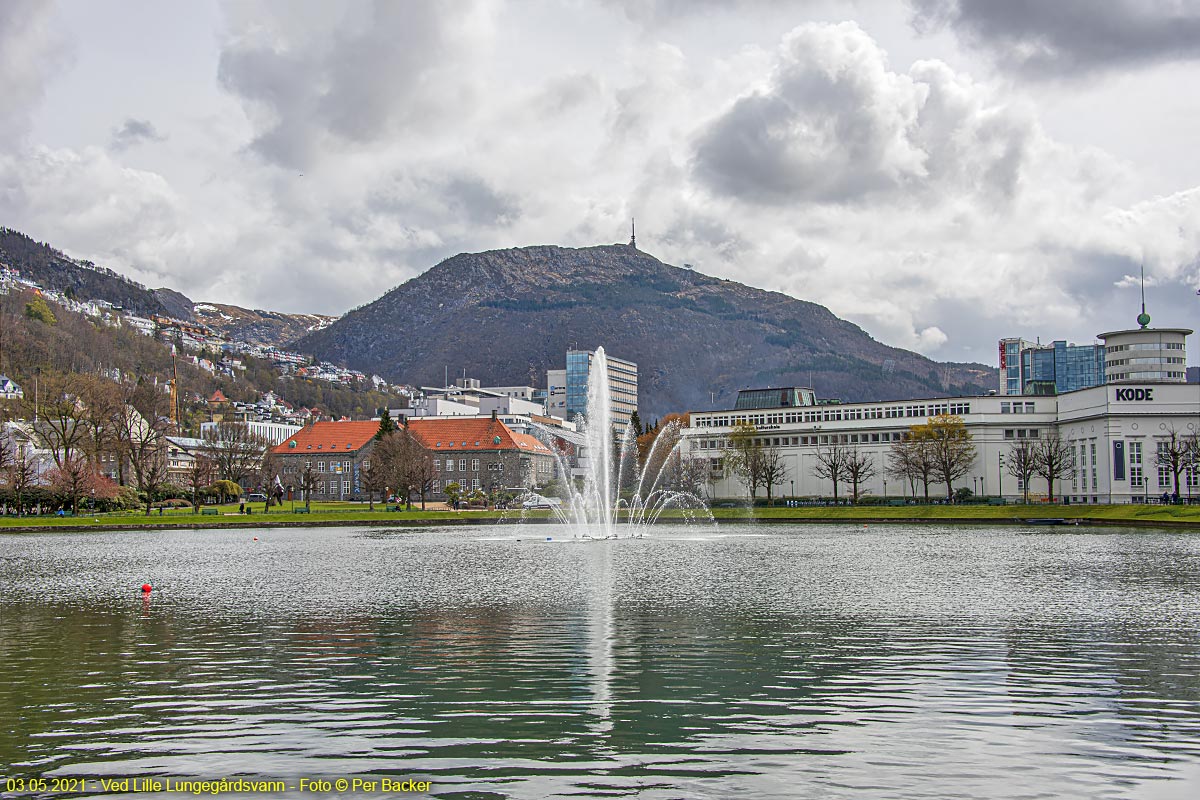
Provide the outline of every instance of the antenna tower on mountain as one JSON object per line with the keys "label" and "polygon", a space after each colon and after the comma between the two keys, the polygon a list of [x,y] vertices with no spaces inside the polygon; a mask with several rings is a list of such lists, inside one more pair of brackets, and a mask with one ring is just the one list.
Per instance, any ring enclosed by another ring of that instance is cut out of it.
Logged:
{"label": "antenna tower on mountain", "polygon": [[636,235],[635,218],[631,218],[631,238],[629,244],[629,246],[635,249],[637,248],[636,241]]}

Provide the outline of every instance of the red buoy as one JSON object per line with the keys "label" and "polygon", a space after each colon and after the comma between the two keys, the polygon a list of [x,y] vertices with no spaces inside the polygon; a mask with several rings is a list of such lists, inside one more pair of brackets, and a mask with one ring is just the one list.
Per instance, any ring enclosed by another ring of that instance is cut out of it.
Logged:
{"label": "red buoy", "polygon": [[149,583],[144,583],[141,588],[143,593],[147,593],[151,592],[152,588]]}

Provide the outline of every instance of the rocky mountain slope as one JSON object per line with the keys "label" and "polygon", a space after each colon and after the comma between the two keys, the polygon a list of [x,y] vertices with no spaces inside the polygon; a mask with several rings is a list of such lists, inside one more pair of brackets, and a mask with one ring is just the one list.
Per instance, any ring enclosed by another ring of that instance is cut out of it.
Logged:
{"label": "rocky mountain slope", "polygon": [[142,316],[161,315],[186,321],[203,323],[234,340],[262,346],[281,346],[326,326],[336,318],[322,315],[292,314],[213,303],[195,303],[180,292],[168,288],[150,289],[117,273],[89,262],[73,259],[47,244],[41,243],[15,230],[0,227],[0,264],[18,270],[24,278],[79,300],[103,300]]}
{"label": "rocky mountain slope", "polygon": [[852,400],[894,399],[984,392],[996,384],[995,369],[976,364],[941,364],[912,352],[884,345],[819,305],[668,265],[628,245],[613,245],[573,249],[549,245],[457,255],[296,343],[295,348],[399,381],[441,385],[444,371],[479,378],[487,385],[542,384],[547,368],[563,368],[567,348],[592,349],[602,344],[609,353],[638,362],[643,418],[678,410],[704,409],[731,405],[739,388],[806,384],[815,388],[819,397]]}
{"label": "rocky mountain slope", "polygon": [[336,317],[311,314],[290,314],[258,309],[247,309],[232,305],[211,303],[196,303],[191,307],[195,320],[223,333],[232,339],[262,346],[282,347],[286,344],[328,326]]}

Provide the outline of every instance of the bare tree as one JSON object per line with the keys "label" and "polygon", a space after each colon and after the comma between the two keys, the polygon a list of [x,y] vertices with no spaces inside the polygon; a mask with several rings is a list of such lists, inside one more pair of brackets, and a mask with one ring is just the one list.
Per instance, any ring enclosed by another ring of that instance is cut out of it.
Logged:
{"label": "bare tree", "polygon": [[847,478],[847,463],[849,456],[849,451],[844,447],[838,444],[833,444],[825,448],[819,447],[815,454],[816,462],[814,473],[818,478],[831,481],[833,488],[833,498],[836,504],[838,497],[838,485]]}
{"label": "bare tree", "polygon": [[925,499],[929,500],[929,488],[935,468],[931,448],[925,439],[917,436],[910,430],[898,441],[892,443],[889,449],[887,470],[888,474],[908,481],[915,498],[917,482],[921,482]]}
{"label": "bare tree", "polygon": [[1191,463],[1193,438],[1195,434],[1190,437],[1178,433],[1175,428],[1171,427],[1167,435],[1167,439],[1159,439],[1156,450],[1156,466],[1168,468],[1173,478],[1173,487],[1175,496],[1180,496],[1180,475]]}
{"label": "bare tree", "polygon": [[186,473],[187,487],[191,492],[193,509],[195,513],[199,513],[203,492],[214,480],[215,472],[212,462],[201,453],[193,453],[191,463]]}
{"label": "bare tree", "polygon": [[378,491],[386,504],[386,493],[390,486],[387,481],[388,477],[386,470],[381,467],[373,452],[372,457],[368,463],[362,470],[362,476],[361,481],[362,487],[367,493],[369,504],[369,509],[373,511],[373,504],[375,495]]}
{"label": "bare tree", "polygon": [[257,480],[269,442],[253,432],[246,425],[230,421],[222,421],[204,432],[203,452],[213,463],[219,479],[234,481],[244,487]]}
{"label": "bare tree", "polygon": [[1035,450],[1035,472],[1047,481],[1049,499],[1053,502],[1055,480],[1070,478],[1074,473],[1075,463],[1073,446],[1061,438],[1057,431],[1049,430],[1039,440]]}
{"label": "bare tree", "polygon": [[316,487],[317,481],[317,473],[313,470],[311,462],[307,462],[299,474],[299,488],[303,494],[306,511],[310,510],[311,496]]}
{"label": "bare tree", "polygon": [[152,388],[136,387],[127,391],[127,402],[124,411],[118,419],[118,436],[127,454],[131,471],[139,490],[145,494],[146,514],[151,514],[154,494],[166,481],[168,464],[166,436],[172,424],[165,414],[167,410],[167,398]]}
{"label": "bare tree", "polygon": [[30,405],[29,415],[38,420],[37,433],[45,440],[56,466],[61,468],[65,462],[71,461],[76,452],[84,446],[87,440],[87,427],[84,421],[85,407],[80,398],[83,377],[75,374],[46,373],[41,376],[41,386],[38,395]]}
{"label": "bare tree", "polygon": [[18,446],[12,456],[12,459],[7,469],[7,482],[15,498],[18,515],[22,514],[24,510],[24,496],[30,487],[36,485],[38,478],[38,470],[36,461],[29,457],[27,449]]}
{"label": "bare tree", "polygon": [[788,470],[778,449],[770,446],[763,446],[758,461],[758,468],[760,472],[760,483],[766,487],[768,504],[773,506],[773,488],[775,484],[780,484],[787,478]]}
{"label": "bare tree", "polygon": [[1023,490],[1023,500],[1027,505],[1029,501],[1029,488],[1032,476],[1036,474],[1037,458],[1037,452],[1032,440],[1025,438],[1018,440],[1011,446],[1005,464],[1006,471],[1012,476],[1018,479]]}
{"label": "bare tree", "polygon": [[107,458],[111,458],[116,462],[118,482],[123,481],[125,468],[120,439],[117,434],[119,427],[119,418],[124,408],[124,402],[121,389],[117,384],[98,376],[86,376],[82,382],[80,398],[83,405],[81,420],[87,435],[82,445],[90,462],[97,468]]}
{"label": "bare tree", "polygon": [[845,475],[852,488],[852,501],[857,504],[860,494],[860,486],[875,476],[876,470],[874,459],[867,453],[859,451],[857,447],[851,447],[848,453],[845,464]]}

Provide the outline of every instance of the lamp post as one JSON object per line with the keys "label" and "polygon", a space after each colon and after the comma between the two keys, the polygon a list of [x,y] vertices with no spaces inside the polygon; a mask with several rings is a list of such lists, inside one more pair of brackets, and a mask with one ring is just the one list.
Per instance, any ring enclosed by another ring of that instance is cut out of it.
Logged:
{"label": "lamp post", "polygon": [[790,496],[793,500],[795,496],[794,491],[794,479],[791,479],[789,482],[791,486],[790,492]]}
{"label": "lamp post", "polygon": [[998,496],[1003,498],[1002,476],[1003,470],[1003,453],[999,451],[997,452],[998,459]]}

